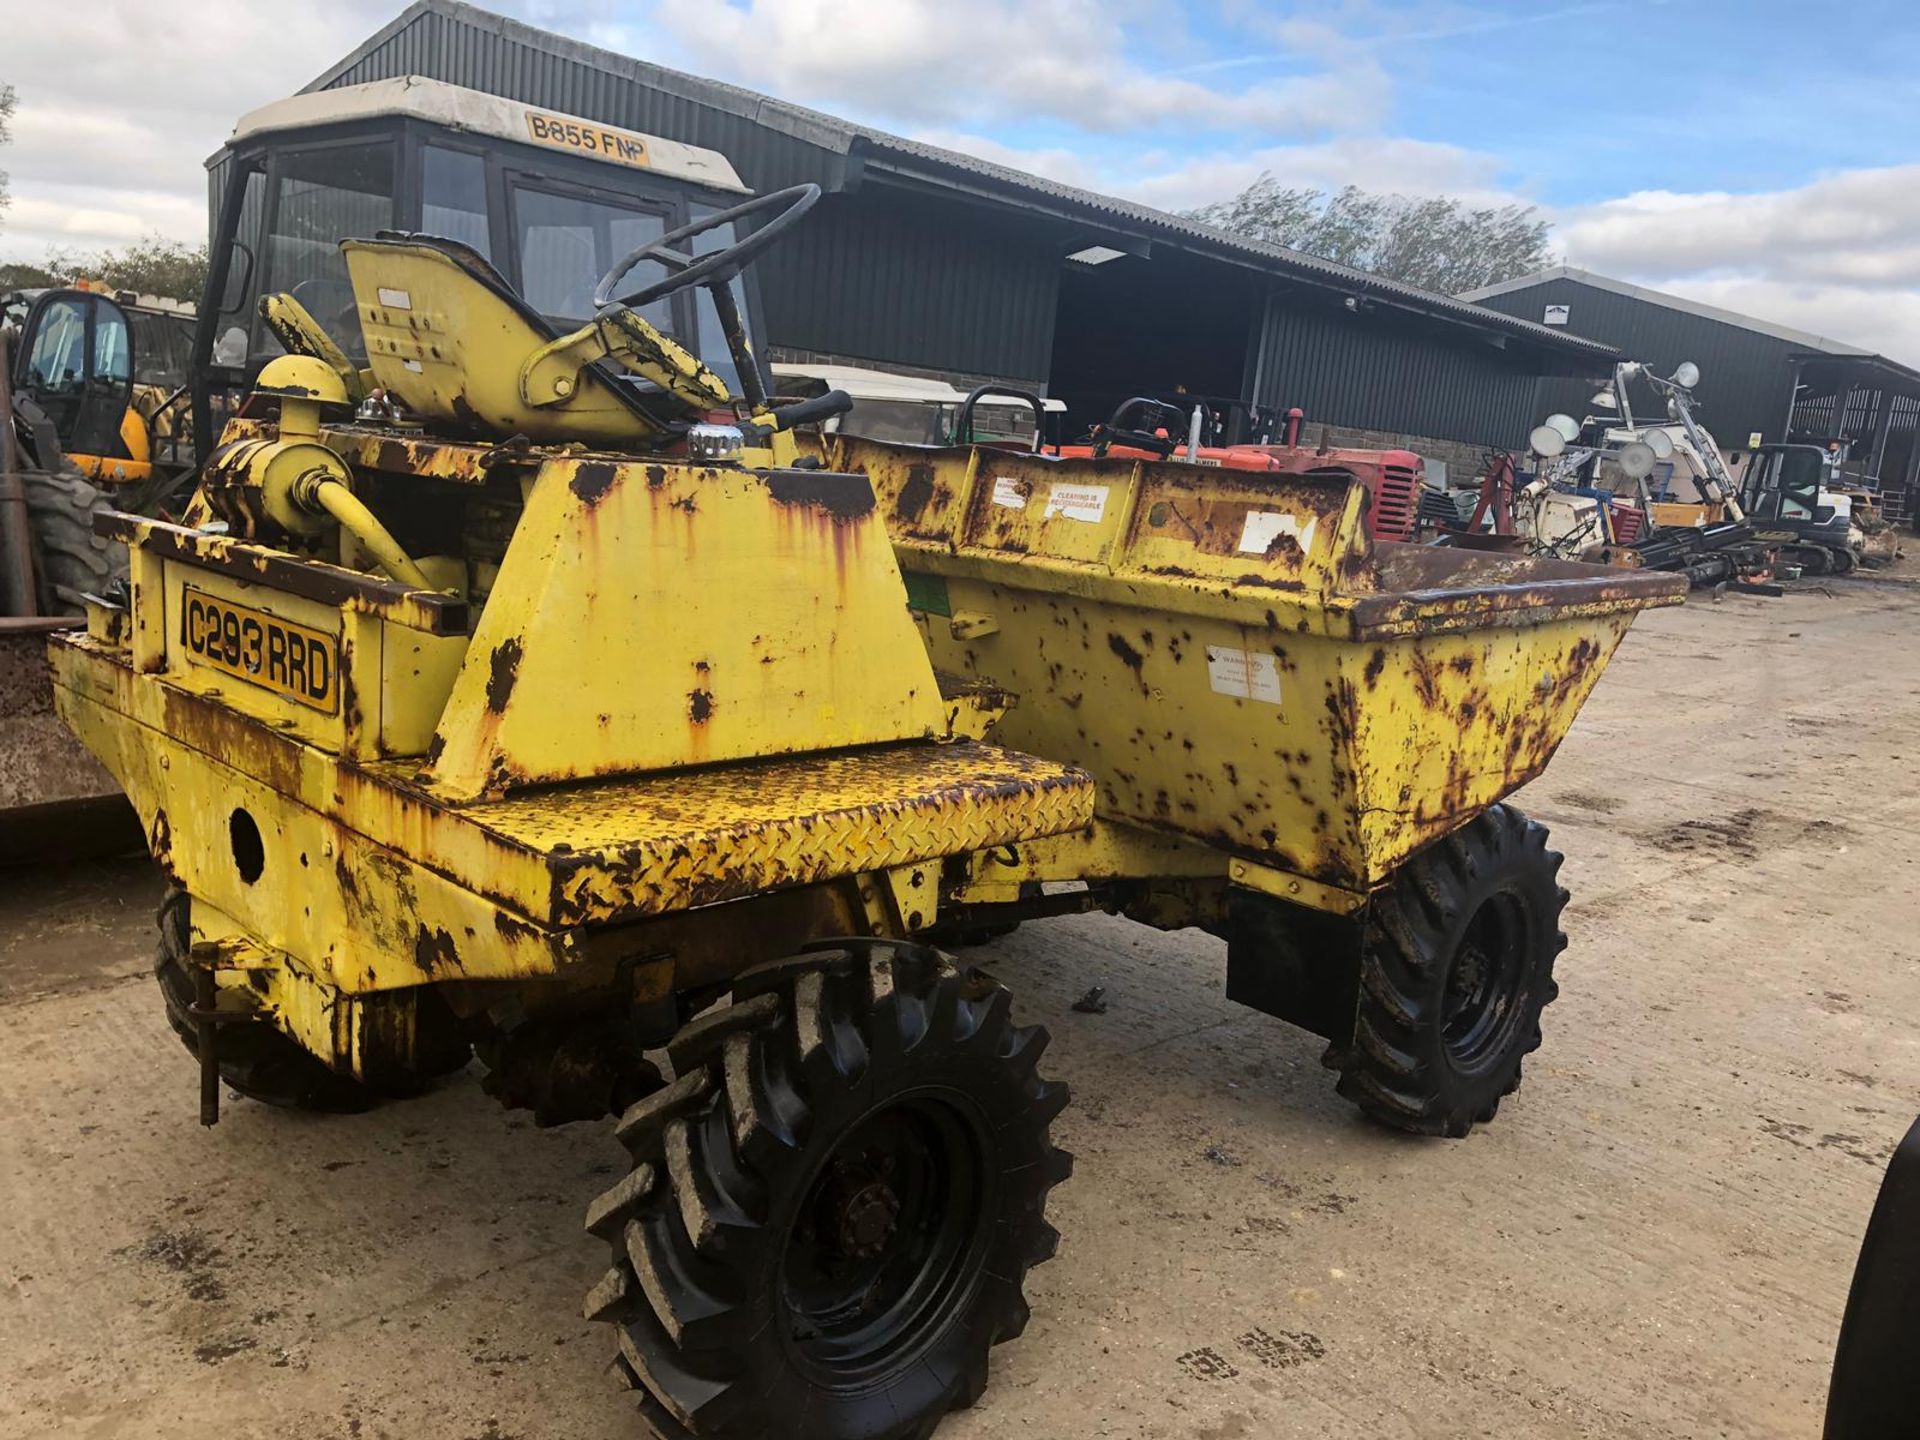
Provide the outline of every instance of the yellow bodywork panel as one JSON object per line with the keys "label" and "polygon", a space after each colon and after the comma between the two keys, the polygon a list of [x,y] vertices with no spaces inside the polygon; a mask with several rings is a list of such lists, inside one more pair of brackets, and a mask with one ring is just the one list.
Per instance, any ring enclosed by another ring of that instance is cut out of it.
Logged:
{"label": "yellow bodywork panel", "polygon": [[1457,827],[1544,768],[1639,609],[1682,601],[1683,577],[1431,547],[1373,545],[1363,529],[1364,490],[1344,477],[1288,477],[1166,462],[1064,459],[981,447],[935,450],[838,436],[826,445],[828,464],[872,478],[936,667],[1003,687],[1022,698],[997,724],[995,740],[1088,769],[1099,778],[1104,819],[1190,837],[1258,867],[1246,873],[1272,889],[1272,874],[1309,881],[1292,898],[1325,909],[1348,909],[1421,846]]}
{"label": "yellow bodywork panel", "polygon": [[[827,880],[906,866],[1089,826],[1095,798],[1091,779],[1072,768],[972,742],[897,744],[574,785],[453,807],[411,781],[411,762],[354,765],[162,676],[136,673],[127,652],[112,643],[74,634],[53,645],[58,711],[128,791],[162,863],[189,891],[234,917],[261,945],[296,956],[325,983],[352,994],[451,979],[496,979],[549,975],[572,961],[587,930]],[[257,834],[258,864],[249,872],[249,829]]]}
{"label": "yellow bodywork panel", "polygon": [[522,396],[520,378],[522,363],[553,338],[542,322],[506,291],[483,285],[440,249],[420,243],[349,241],[342,246],[354,284],[359,318],[375,383],[400,400],[410,412],[443,426],[504,436],[523,434],[536,441],[644,442],[661,428],[622,402],[612,389],[614,380],[593,373],[564,406],[534,407]]}
{"label": "yellow bodywork panel", "polygon": [[373,379],[411,412],[442,428],[545,441],[619,445],[652,439],[665,427],[623,396],[620,379],[599,366],[616,362],[695,405],[725,406],[732,396],[724,382],[686,349],[629,311],[611,311],[569,335],[558,336],[474,254],[420,241],[349,240],[342,243]]}
{"label": "yellow bodywork panel", "polygon": [[763,472],[600,457],[550,459],[536,478],[448,701],[423,781],[449,798],[468,799],[521,786],[944,735],[948,729],[931,667],[902,600],[901,579],[869,486],[861,477],[802,471]]}

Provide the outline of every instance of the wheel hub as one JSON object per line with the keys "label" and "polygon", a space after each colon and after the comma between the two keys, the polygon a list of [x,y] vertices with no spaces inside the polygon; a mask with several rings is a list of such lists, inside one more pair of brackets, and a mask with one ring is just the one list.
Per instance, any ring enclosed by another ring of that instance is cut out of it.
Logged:
{"label": "wheel hub", "polygon": [[1446,974],[1442,1031],[1451,1061],[1462,1070],[1473,1071],[1498,1061],[1504,1053],[1529,973],[1527,920],[1524,905],[1516,895],[1501,892],[1488,897],[1472,915]]}
{"label": "wheel hub", "polygon": [[884,1108],[862,1121],[829,1158],[795,1217],[783,1261],[782,1289],[790,1336],[804,1362],[836,1384],[883,1368],[911,1350],[938,1321],[946,1302],[961,1290],[978,1234],[985,1194],[980,1133],[964,1112],[946,1103],[914,1100]]}
{"label": "wheel hub", "polygon": [[860,1186],[840,1202],[832,1232],[841,1251],[851,1259],[865,1259],[881,1253],[894,1234],[900,1210],[899,1199],[890,1186],[878,1179]]}

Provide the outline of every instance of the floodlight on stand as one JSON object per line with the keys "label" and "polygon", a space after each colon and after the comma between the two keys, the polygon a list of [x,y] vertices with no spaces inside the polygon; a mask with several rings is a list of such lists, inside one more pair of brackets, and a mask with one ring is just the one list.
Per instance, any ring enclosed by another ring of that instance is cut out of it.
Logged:
{"label": "floodlight on stand", "polygon": [[1597,409],[1618,410],[1618,403],[1610,387],[1604,387],[1589,399],[1589,405]]}
{"label": "floodlight on stand", "polygon": [[1568,442],[1566,437],[1559,430],[1549,423],[1535,427],[1530,433],[1529,446],[1532,453],[1544,459],[1552,459],[1563,453]]}
{"label": "floodlight on stand", "polygon": [[1622,447],[1614,459],[1621,470],[1629,479],[1638,480],[1651,474],[1657,462],[1657,456],[1653,448],[1644,441],[1633,441]]}
{"label": "floodlight on stand", "polygon": [[1699,383],[1701,373],[1696,363],[1689,361],[1683,361],[1676,368],[1671,378],[1671,383],[1690,390]]}
{"label": "floodlight on stand", "polygon": [[1557,412],[1547,417],[1544,424],[1558,431],[1564,440],[1570,444],[1578,438],[1581,427],[1578,421],[1566,414]]}
{"label": "floodlight on stand", "polygon": [[1672,456],[1675,446],[1673,438],[1665,429],[1652,428],[1645,431],[1640,438],[1653,450],[1657,459],[1664,460]]}

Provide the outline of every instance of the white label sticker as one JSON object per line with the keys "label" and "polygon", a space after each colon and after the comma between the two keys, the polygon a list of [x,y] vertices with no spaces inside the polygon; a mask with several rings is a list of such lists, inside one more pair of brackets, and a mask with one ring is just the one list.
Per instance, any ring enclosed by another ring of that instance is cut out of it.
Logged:
{"label": "white label sticker", "polygon": [[1110,487],[1102,485],[1088,485],[1053,483],[1050,488],[1043,519],[1050,519],[1057,515],[1084,522],[1097,523],[1103,519]]}
{"label": "white label sticker", "polygon": [[380,304],[389,308],[405,310],[412,309],[410,294],[407,290],[379,287],[377,293]]}
{"label": "white label sticker", "polygon": [[1281,703],[1281,690],[1276,658],[1270,654],[1231,647],[1207,646],[1209,680],[1212,689],[1218,693],[1277,705]]}
{"label": "white label sticker", "polygon": [[1303,553],[1310,549],[1318,520],[1318,516],[1309,516],[1303,527],[1295,514],[1284,512],[1249,511],[1246,516],[1238,548],[1243,553],[1265,554],[1279,535],[1288,535],[1298,544]]}
{"label": "white label sticker", "polygon": [[407,359],[403,361],[403,367],[412,372],[419,373],[423,373],[424,369],[422,362],[416,359]]}
{"label": "white label sticker", "polygon": [[1003,476],[995,476],[993,480],[992,497],[993,504],[1008,508],[1024,509],[1028,501],[1028,493],[1024,482],[1013,477]]}

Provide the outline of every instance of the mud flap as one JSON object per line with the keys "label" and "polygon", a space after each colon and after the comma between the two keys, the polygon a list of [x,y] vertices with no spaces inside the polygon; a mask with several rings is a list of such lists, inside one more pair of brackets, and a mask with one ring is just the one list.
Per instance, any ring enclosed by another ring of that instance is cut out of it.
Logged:
{"label": "mud flap", "polygon": [[1247,891],[1237,891],[1229,899],[1227,998],[1286,1021],[1343,1047],[1351,1043],[1356,1017],[1364,917],[1331,915]]}
{"label": "mud flap", "polygon": [[1920,1415],[1920,1369],[1913,1364],[1914,1337],[1920,1333],[1920,1120],[1916,1120],[1892,1156],[1862,1244],[1836,1349],[1824,1430],[1825,1440],[1872,1440],[1911,1433],[1915,1415]]}

